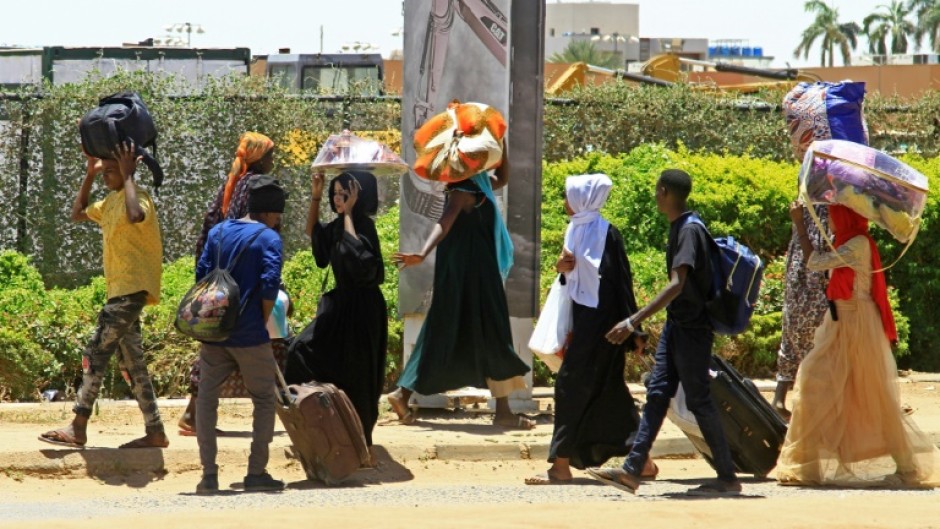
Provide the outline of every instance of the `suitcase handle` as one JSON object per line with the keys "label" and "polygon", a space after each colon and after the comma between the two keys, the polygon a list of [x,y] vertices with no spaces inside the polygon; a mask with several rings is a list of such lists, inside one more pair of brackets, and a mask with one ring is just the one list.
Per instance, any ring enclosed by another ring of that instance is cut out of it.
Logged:
{"label": "suitcase handle", "polygon": [[292,407],[294,404],[293,400],[289,397],[292,393],[284,378],[283,374],[275,361],[275,366],[278,390],[276,393],[279,403],[285,407]]}

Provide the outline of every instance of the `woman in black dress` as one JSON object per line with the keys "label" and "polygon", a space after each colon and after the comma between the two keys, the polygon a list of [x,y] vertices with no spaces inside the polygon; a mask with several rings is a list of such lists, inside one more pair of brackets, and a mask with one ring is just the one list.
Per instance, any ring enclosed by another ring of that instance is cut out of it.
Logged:
{"label": "woman in black dress", "polygon": [[[563,251],[556,264],[566,293],[572,300],[573,325],[570,340],[555,382],[555,406],[554,429],[548,460],[552,465],[546,473],[524,480],[529,485],[564,484],[572,481],[571,466],[580,469],[601,465],[611,457],[628,455],[631,437],[639,425],[639,414],[623,377],[627,345],[614,345],[604,337],[611,327],[637,310],[630,266],[620,232],[600,215],[599,210],[607,200],[613,182],[605,174],[570,176],[566,181],[566,210],[571,219],[566,233]],[[655,465],[649,463],[643,476],[655,476]]]}
{"label": "woman in black dress", "polygon": [[313,380],[334,384],[347,394],[360,417],[368,446],[372,447],[372,433],[378,417],[378,405],[384,384],[386,349],[388,332],[387,307],[379,286],[384,282],[384,265],[375,224],[372,218],[379,208],[376,178],[368,172],[350,171],[333,178],[328,188],[331,209],[339,216],[326,224],[318,219],[324,188],[324,176],[314,174],[306,233],[311,236],[313,254],[318,268],[332,267],[336,286],[321,297],[314,321],[300,333],[290,348],[285,376],[288,383],[295,384]]}

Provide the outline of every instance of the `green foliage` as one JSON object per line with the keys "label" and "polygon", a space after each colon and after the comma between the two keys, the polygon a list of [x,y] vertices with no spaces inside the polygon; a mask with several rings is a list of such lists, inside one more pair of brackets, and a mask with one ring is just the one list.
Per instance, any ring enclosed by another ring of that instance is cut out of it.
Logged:
{"label": "green foliage", "polygon": [[16,330],[0,327],[0,357],[0,401],[9,400],[23,400],[37,397],[39,388],[43,386],[43,381],[35,379],[38,373],[44,373],[55,369],[56,362],[52,355],[42,349],[28,338],[24,332]]}
{"label": "green foliage", "polygon": [[794,53],[794,57],[798,58],[802,54],[804,59],[808,58],[809,52],[816,40],[820,39],[821,57],[820,66],[834,66],[835,51],[837,47],[842,57],[843,64],[847,66],[851,64],[851,51],[857,47],[858,36],[862,31],[861,27],[855,22],[840,22],[838,9],[833,7],[822,0],[807,0],[804,5],[805,11],[815,13],[814,21],[803,31],[800,42]]}
{"label": "green foliage", "polygon": [[553,54],[549,59],[549,62],[558,63],[568,63],[583,62],[590,65],[615,69],[623,66],[620,56],[611,52],[599,50],[592,41],[586,40],[571,40],[567,46],[562,52]]}
{"label": "green foliage", "polygon": [[[693,151],[727,152],[738,155],[748,153],[753,156],[786,159],[790,156],[789,139],[780,113],[740,109],[742,102],[735,95],[697,90],[683,83],[670,88],[650,86],[634,87],[624,83],[606,83],[601,85],[579,87],[567,95],[575,103],[570,105],[550,105],[545,108],[544,151],[546,160],[570,159],[596,151],[613,154],[626,153],[646,144],[660,143],[672,149],[683,144]],[[748,102],[762,101],[776,106],[783,98],[783,92],[768,92]]]}
{"label": "green foliage", "polygon": [[40,274],[33,265],[29,257],[10,250],[0,251],[0,289],[20,288],[33,291],[37,296],[42,296],[44,292],[44,285]]}
{"label": "green foliage", "polygon": [[[940,260],[940,244],[936,239],[940,230],[940,199],[933,193],[928,196],[920,230],[916,240],[895,267],[886,272],[888,285],[893,288],[892,297],[899,309],[895,314],[900,334],[909,333],[909,344],[899,337],[899,346],[896,354],[900,357],[901,364],[914,369],[928,371],[940,369],[940,350],[936,338],[940,332],[940,270],[936,265]],[[903,160],[927,176],[930,189],[937,189],[940,184],[940,158],[925,159],[919,156],[907,156]],[[902,246],[880,230],[874,229],[874,234],[880,250],[883,264],[887,266],[895,260],[902,250]],[[908,321],[903,323],[901,315]]]}

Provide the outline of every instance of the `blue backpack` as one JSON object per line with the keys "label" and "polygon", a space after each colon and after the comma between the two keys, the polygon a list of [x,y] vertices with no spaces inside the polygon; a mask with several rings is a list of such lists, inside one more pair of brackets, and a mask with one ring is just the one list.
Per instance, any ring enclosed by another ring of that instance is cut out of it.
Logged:
{"label": "blue backpack", "polygon": [[[712,291],[706,295],[706,308],[715,332],[724,335],[735,335],[744,331],[748,326],[757,302],[764,268],[764,263],[754,252],[730,236],[714,238],[709,235],[711,242]],[[694,213],[687,217],[685,223],[693,222],[700,225],[708,231],[707,225]]]}

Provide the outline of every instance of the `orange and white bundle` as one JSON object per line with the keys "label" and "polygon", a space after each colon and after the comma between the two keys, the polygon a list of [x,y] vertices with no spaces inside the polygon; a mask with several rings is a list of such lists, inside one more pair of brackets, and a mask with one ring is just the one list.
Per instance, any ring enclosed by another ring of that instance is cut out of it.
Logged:
{"label": "orange and white bundle", "polygon": [[499,166],[502,158],[503,139],[507,126],[502,114],[493,107],[480,103],[464,103],[455,100],[448,105],[446,111],[431,118],[414,133],[414,144],[416,152],[415,173],[428,180],[450,183],[464,180]]}

